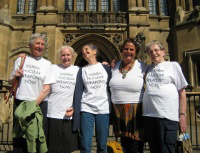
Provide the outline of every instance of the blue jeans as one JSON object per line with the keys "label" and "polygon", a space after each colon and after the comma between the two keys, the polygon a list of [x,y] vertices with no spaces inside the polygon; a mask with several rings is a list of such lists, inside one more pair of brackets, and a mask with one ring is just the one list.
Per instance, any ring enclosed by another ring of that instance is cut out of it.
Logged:
{"label": "blue jeans", "polygon": [[91,153],[92,145],[92,140],[94,128],[94,123],[95,123],[97,147],[97,153],[107,153],[107,144],[106,146],[109,130],[109,114],[94,114],[85,112],[81,112],[81,120],[80,135],[81,149],[81,153]]}

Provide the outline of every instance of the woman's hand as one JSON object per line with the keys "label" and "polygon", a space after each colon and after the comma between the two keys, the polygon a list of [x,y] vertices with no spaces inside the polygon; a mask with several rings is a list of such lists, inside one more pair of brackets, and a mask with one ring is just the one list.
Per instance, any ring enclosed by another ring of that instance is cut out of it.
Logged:
{"label": "woman's hand", "polygon": [[22,77],[24,73],[25,72],[21,69],[17,70],[16,69],[15,76],[18,77]]}
{"label": "woman's hand", "polygon": [[180,129],[182,133],[185,133],[187,129],[186,116],[184,115],[180,115],[179,123],[180,125]]}
{"label": "woman's hand", "polygon": [[73,115],[74,111],[74,109],[72,107],[68,109],[65,114],[67,117],[71,117]]}
{"label": "woman's hand", "polygon": [[26,54],[22,53],[18,55],[18,57],[25,58],[26,56]]}

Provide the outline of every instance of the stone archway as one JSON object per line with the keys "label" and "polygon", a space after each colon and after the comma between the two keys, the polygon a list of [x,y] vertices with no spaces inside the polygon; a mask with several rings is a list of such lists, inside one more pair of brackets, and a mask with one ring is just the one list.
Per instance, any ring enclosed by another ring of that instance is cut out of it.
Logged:
{"label": "stone archway", "polygon": [[100,35],[94,34],[88,34],[84,35],[75,42],[72,46],[75,50],[77,54],[76,60],[75,61],[75,65],[82,66],[86,65],[87,63],[82,57],[82,52],[81,54],[82,48],[83,46],[88,43],[92,43],[97,46],[98,49],[100,54],[99,53],[98,61],[100,62],[105,61],[110,63],[113,59],[117,59],[121,58],[120,52],[118,48],[110,41],[104,37]]}

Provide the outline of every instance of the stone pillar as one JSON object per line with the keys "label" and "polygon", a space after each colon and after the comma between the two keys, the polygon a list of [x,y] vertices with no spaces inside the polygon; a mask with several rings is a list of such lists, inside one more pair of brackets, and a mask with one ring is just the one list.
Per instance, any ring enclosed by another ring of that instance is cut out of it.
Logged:
{"label": "stone pillar", "polygon": [[110,9],[109,7],[110,11],[113,11],[113,0],[110,0]]}
{"label": "stone pillar", "polygon": [[142,0],[137,0],[137,4],[138,6],[136,7],[143,7]]}
{"label": "stone pillar", "polygon": [[86,0],[85,3],[85,8],[86,6],[85,10],[88,11],[89,11],[89,0]]}
{"label": "stone pillar", "polygon": [[144,6],[148,11],[149,9],[149,1],[147,0],[145,0]]}
{"label": "stone pillar", "polygon": [[184,11],[185,10],[186,12],[185,0],[181,0],[181,5]]}
{"label": "stone pillar", "polygon": [[77,0],[74,0],[74,11],[77,11]]}
{"label": "stone pillar", "polygon": [[97,0],[97,11],[101,11],[101,0]]}
{"label": "stone pillar", "polygon": [[192,11],[193,9],[193,1],[191,0],[189,0],[189,11]]}
{"label": "stone pillar", "polygon": [[128,0],[128,10],[133,10],[136,6],[136,0]]}

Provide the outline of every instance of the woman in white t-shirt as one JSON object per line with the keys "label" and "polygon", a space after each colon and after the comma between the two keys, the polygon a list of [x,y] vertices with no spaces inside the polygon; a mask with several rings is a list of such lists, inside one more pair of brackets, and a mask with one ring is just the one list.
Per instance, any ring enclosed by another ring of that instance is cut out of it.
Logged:
{"label": "woman in white t-shirt", "polygon": [[188,85],[185,79],[180,66],[177,62],[173,62],[165,61],[164,57],[165,55],[165,49],[163,45],[158,41],[155,40],[148,44],[147,43],[146,49],[153,63],[153,64],[149,66],[146,77],[145,82],[146,80],[146,88],[143,99],[143,111],[145,130],[146,137],[150,148],[150,152],[155,153],[163,152],[168,153],[175,153],[175,144],[177,140],[177,131],[180,124],[180,132],[186,132],[186,98],[185,89]]}
{"label": "woman in white t-shirt", "polygon": [[79,68],[76,66],[72,65],[74,50],[71,46],[62,46],[58,51],[58,56],[60,59],[61,64],[57,64],[53,65],[51,69],[47,75],[47,79],[44,83],[44,89],[39,98],[38,96],[37,102],[40,102],[48,93],[48,109],[47,113],[48,129],[47,139],[48,149],[48,153],[62,153],[60,152],[70,153],[76,150],[78,150],[79,146],[79,138],[78,131],[72,131],[73,120],[72,116],[74,111],[72,105],[73,105],[73,101],[77,75]]}
{"label": "woman in white t-shirt", "polygon": [[111,91],[111,96],[114,110],[114,114],[112,119],[115,136],[121,137],[121,143],[124,150],[128,153],[142,153],[144,144],[141,140],[144,132],[142,114],[142,99],[144,90],[143,85],[145,80],[143,80],[147,66],[140,61],[138,61],[136,57],[139,51],[139,44],[133,39],[126,39],[123,44],[121,52],[122,56],[122,61],[117,62],[115,66],[112,70],[112,77],[109,84]]}
{"label": "woman in white t-shirt", "polygon": [[87,44],[83,46],[82,53],[83,57],[89,64],[85,66],[79,71],[77,79],[77,87],[75,92],[74,119],[74,123],[75,123],[74,127],[79,128],[80,125],[80,133],[81,153],[90,153],[92,148],[92,140],[94,129],[94,123],[95,125],[96,134],[97,148],[97,152],[107,153],[107,147],[106,145],[108,136],[109,128],[109,117],[110,109],[109,111],[110,100],[108,90],[108,82],[110,78],[110,68],[107,66],[97,62],[98,48],[93,44]]}
{"label": "woman in white t-shirt", "polygon": [[[14,101],[15,107],[15,108],[19,106],[23,101],[31,101],[36,100],[43,89],[43,83],[44,83],[46,79],[46,75],[50,69],[51,67],[51,62],[43,58],[43,53],[47,45],[47,40],[45,35],[37,33],[36,33],[31,36],[30,40],[29,45],[31,51],[31,55],[27,55],[24,64],[23,69],[19,69],[22,58],[21,57],[17,58],[14,64],[14,67],[10,78],[8,83],[13,84],[17,78],[17,77],[21,77],[20,78],[19,84],[16,90],[15,103]],[[14,152],[27,152],[27,146],[26,139],[22,138],[14,138],[13,140],[13,144]],[[39,103],[36,104],[40,106],[43,116],[43,128],[46,133],[46,125],[47,103],[47,99],[45,99]],[[15,119],[14,122],[15,124]]]}

